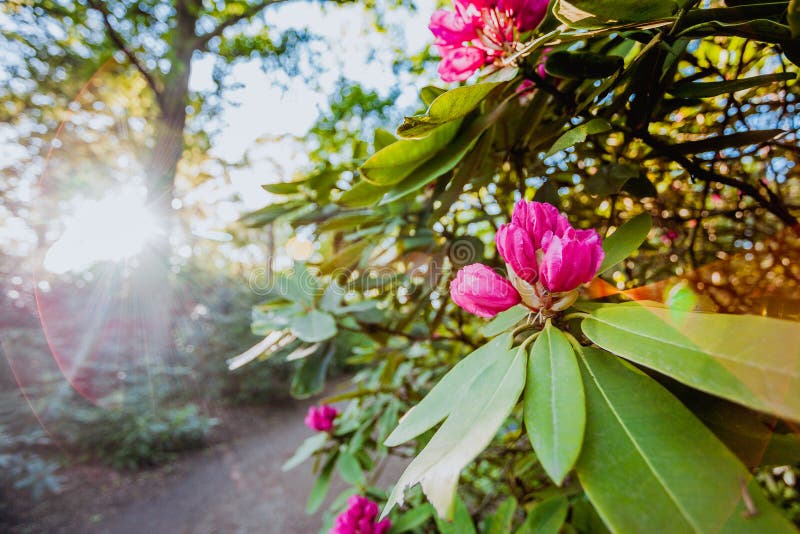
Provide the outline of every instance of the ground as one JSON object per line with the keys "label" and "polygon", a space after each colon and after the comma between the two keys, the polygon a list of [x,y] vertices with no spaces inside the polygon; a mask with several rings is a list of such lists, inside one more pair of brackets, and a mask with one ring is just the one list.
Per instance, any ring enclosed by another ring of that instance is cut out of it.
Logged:
{"label": "ground", "polygon": [[[310,462],[284,473],[281,466],[311,431],[304,426],[303,418],[311,401],[279,403],[270,407],[227,409],[219,414],[222,421],[209,448],[184,455],[169,465],[141,472],[121,472],[97,465],[74,465],[66,469],[67,482],[62,492],[34,506],[22,498],[12,504],[12,525],[5,525],[12,532],[178,533],[247,532],[286,533],[313,533],[320,530],[321,517],[305,515],[304,508],[308,493],[313,483]],[[337,481],[328,500],[344,485]]]}

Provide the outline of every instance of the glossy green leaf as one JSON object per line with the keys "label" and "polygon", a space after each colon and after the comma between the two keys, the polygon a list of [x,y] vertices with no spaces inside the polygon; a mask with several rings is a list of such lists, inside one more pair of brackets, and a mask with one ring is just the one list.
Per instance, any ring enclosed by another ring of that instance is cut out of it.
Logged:
{"label": "glossy green leaf", "polygon": [[[694,38],[712,36],[735,36],[767,42],[779,42],[791,39],[791,31],[786,25],[762,18],[757,18],[746,22],[732,23],[724,23],[717,21],[711,21],[690,27],[680,33],[679,37],[689,37]],[[763,9],[763,6],[748,6],[752,8],[757,7]],[[767,12],[755,16],[763,17]],[[697,10],[701,12],[707,10]]]}
{"label": "glossy green leaf", "polygon": [[532,311],[520,303],[507,310],[500,313],[482,328],[481,333],[486,337],[493,337],[504,332],[517,324]]}
{"label": "glossy green leaf", "polygon": [[311,514],[316,512],[324,502],[330,488],[331,476],[333,470],[336,463],[337,455],[333,454],[327,461],[317,476],[313,487],[309,495],[306,507],[306,513]]}
{"label": "glossy green leaf", "polygon": [[382,149],[369,158],[360,168],[363,179],[374,185],[383,186],[396,184],[408,176],[418,167],[450,143],[458,131],[461,121],[455,121],[443,125],[437,128],[428,136],[422,139],[400,140]]}
{"label": "glossy green leaf", "polygon": [[594,28],[622,23],[654,21],[672,16],[677,7],[675,2],[668,0],[558,0],[554,3],[553,12],[559,20],[574,28]]}
{"label": "glossy green leaf", "polygon": [[282,467],[282,471],[287,471],[292,469],[309,458],[315,453],[324,447],[328,439],[328,434],[323,432],[316,433],[305,440],[298,448],[295,453]]}
{"label": "glossy green leaf", "polygon": [[436,97],[425,114],[405,118],[403,124],[398,127],[397,134],[403,138],[410,139],[424,137],[441,125],[464,117],[478,106],[494,88],[498,86],[498,83],[480,83],[474,85],[457,87]]}
{"label": "glossy green leaf", "polygon": [[359,486],[363,486],[366,482],[364,473],[358,461],[354,455],[348,452],[340,452],[337,463],[337,469],[342,479],[349,484]]}
{"label": "glossy green leaf", "polygon": [[598,274],[603,273],[632,254],[645,240],[652,226],[652,217],[647,213],[641,213],[621,226],[610,236],[603,240],[602,246],[605,253],[604,259],[599,269]]}
{"label": "glossy green leaf", "polygon": [[611,125],[607,120],[600,118],[594,118],[569,130],[558,138],[547,153],[546,158],[556,153],[571,147],[586,140],[588,135],[592,135],[606,132],[611,130]]}
{"label": "glossy green leaf", "polygon": [[726,135],[716,136],[697,141],[693,141],[676,144],[671,146],[672,149],[685,154],[694,154],[706,152],[718,151],[727,148],[747,146],[760,144],[771,140],[786,133],[783,129],[770,129],[768,130],[754,130]]}
{"label": "glossy green leaf", "polygon": [[302,185],[306,183],[306,180],[299,180],[292,182],[282,182],[262,185],[261,187],[268,192],[278,195],[290,195],[299,193]]}
{"label": "glossy green leaf", "polygon": [[337,329],[334,317],[331,314],[317,310],[312,310],[307,313],[294,317],[290,324],[292,334],[304,341],[312,343],[323,341],[332,337],[337,334]]}
{"label": "glossy green leaf", "polygon": [[585,408],[583,387],[576,357],[572,346],[564,334],[548,322],[534,343],[528,363],[524,400],[524,416],[525,426],[535,452],[545,471],[556,484],[561,485],[578,458],[583,440],[585,421]]}
{"label": "glossy green leaf", "polygon": [[350,189],[344,192],[339,199],[339,204],[348,207],[370,207],[376,205],[390,188],[390,186],[377,186],[365,181],[359,181]]}
{"label": "glossy green leaf", "polygon": [[782,73],[768,74],[739,79],[716,82],[680,82],[667,91],[675,97],[688,98],[707,98],[748,89],[777,82],[792,80],[796,79],[796,74],[784,72]]}
{"label": "glossy green leaf", "polygon": [[659,307],[630,303],[619,305],[606,305],[594,310],[582,324],[584,332],[593,342],[611,352],[671,377],[690,386],[753,408],[793,420],[800,420],[800,368],[800,324],[793,322],[759,316],[678,311]]}
{"label": "glossy green leaf", "polygon": [[[608,527],[615,532],[793,532],[791,525],[766,499],[756,481],[734,455],[672,395],[647,375],[629,369],[613,356],[597,349],[586,348],[580,369],[583,373],[587,403],[587,422],[584,448],[576,468],[581,485]],[[758,510],[756,515],[748,517],[743,496],[745,490]]]}
{"label": "glossy green leaf", "polygon": [[524,385],[526,356],[523,350],[506,349],[495,352],[492,364],[465,386],[459,396],[449,398],[452,410],[445,421],[425,447],[406,469],[395,486],[383,511],[384,516],[395,504],[402,503],[405,488],[420,483],[425,494],[440,516],[447,516],[451,511],[459,475],[462,469],[487,447],[516,404]]}
{"label": "glossy green leaf", "polygon": [[468,386],[493,363],[495,355],[506,352],[512,341],[510,334],[498,337],[476,350],[460,361],[450,370],[418,404],[410,409],[401,419],[397,427],[384,442],[386,446],[393,447],[411,440],[434,426],[450,414],[455,407],[452,399],[461,397]]}
{"label": "glossy green leaf", "polygon": [[426,503],[412,508],[400,515],[399,519],[393,522],[389,532],[391,534],[400,534],[411,531],[424,525],[433,516],[434,510],[430,504]]}
{"label": "glossy green leaf", "polygon": [[569,504],[566,498],[562,495],[557,495],[536,504],[528,513],[524,522],[514,534],[558,534],[566,519],[569,508]]}
{"label": "glossy green leaf", "polygon": [[430,106],[436,98],[443,94],[448,90],[434,86],[424,86],[420,91],[420,98],[426,106]]}
{"label": "glossy green leaf", "polygon": [[511,527],[517,507],[517,500],[512,496],[507,498],[499,504],[495,512],[486,518],[486,523],[482,531],[483,534],[511,534]]}
{"label": "glossy green leaf", "polygon": [[382,128],[376,128],[374,135],[374,140],[373,145],[376,152],[395,142],[398,139],[390,132]]}

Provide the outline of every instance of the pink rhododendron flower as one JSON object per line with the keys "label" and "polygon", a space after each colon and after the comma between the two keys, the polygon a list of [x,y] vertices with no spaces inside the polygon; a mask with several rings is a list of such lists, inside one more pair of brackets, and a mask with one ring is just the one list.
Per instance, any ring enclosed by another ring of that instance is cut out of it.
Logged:
{"label": "pink rhododendron flower", "polygon": [[448,82],[465,80],[481,67],[518,50],[520,33],[535,29],[541,22],[546,14],[549,0],[453,0],[453,10],[441,9],[433,13],[429,27],[435,38],[435,43],[443,58],[438,71],[443,80]]}
{"label": "pink rhododendron flower", "polygon": [[307,427],[318,432],[325,432],[330,431],[333,427],[333,422],[339,413],[336,408],[328,405],[322,405],[320,406],[314,406],[310,407],[304,421]]}
{"label": "pink rhododendron flower", "polygon": [[475,264],[462,269],[451,284],[451,296],[456,304],[480,317],[491,317],[520,302],[533,310],[549,315],[567,308],[577,299],[579,286],[590,281],[595,277],[604,257],[600,236],[595,230],[579,230],[572,227],[566,217],[550,204],[520,201],[515,206],[511,222],[500,227],[495,238],[498,252],[507,265],[509,280],[502,278],[485,265]]}
{"label": "pink rhododendron flower", "polygon": [[520,302],[520,295],[510,282],[496,273],[486,265],[480,264],[473,264],[465,267],[458,272],[456,278],[450,283],[450,291],[451,297],[460,307],[478,316],[487,318],[492,317]]}
{"label": "pink rhododendron flower", "polygon": [[390,520],[386,519],[376,522],[379,510],[378,505],[366,497],[355,495],[348,499],[348,508],[335,519],[334,525],[328,534],[384,534],[391,526]]}

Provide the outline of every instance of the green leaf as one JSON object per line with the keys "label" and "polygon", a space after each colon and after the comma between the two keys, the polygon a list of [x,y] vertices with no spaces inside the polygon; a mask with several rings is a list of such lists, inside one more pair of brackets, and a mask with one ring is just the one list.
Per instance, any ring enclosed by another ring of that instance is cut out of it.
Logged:
{"label": "green leaf", "polygon": [[452,520],[448,520],[444,519],[439,516],[435,516],[436,526],[439,534],[476,534],[476,529],[468,510],[460,497],[455,497],[453,516]]}
{"label": "green leaf", "polygon": [[460,395],[449,399],[452,410],[447,418],[425,447],[406,469],[395,486],[383,511],[384,516],[396,504],[401,503],[406,488],[420,483],[425,494],[440,516],[448,515],[451,510],[460,471],[487,447],[516,404],[524,385],[526,355],[524,350],[506,349],[495,352],[492,364],[465,386]]}
{"label": "green leaf", "polygon": [[393,447],[411,440],[434,426],[450,414],[454,407],[453,400],[462,396],[465,389],[493,363],[496,354],[506,352],[513,341],[509,333],[494,339],[485,345],[479,348],[457,363],[434,387],[423,399],[420,403],[413,407],[401,418],[398,426],[385,441],[386,446]]}
{"label": "green leaf", "polygon": [[375,205],[384,196],[385,192],[389,190],[389,186],[377,186],[365,181],[360,181],[354,184],[352,188],[344,192],[339,199],[339,204],[348,207],[370,207]]}
{"label": "green leaf", "polygon": [[[674,397],[647,375],[629,369],[613,356],[595,349],[586,348],[581,364],[587,400],[587,422],[584,448],[576,468],[581,485],[608,527],[614,532],[793,532],[791,525],[767,500],[755,480],[737,458]],[[759,512],[748,518],[743,495],[746,490]],[[635,480],[635,491],[630,487]]]}
{"label": "green leaf", "polygon": [[576,357],[572,346],[564,334],[548,322],[534,343],[528,363],[524,400],[524,419],[527,432],[536,454],[545,471],[557,485],[561,485],[578,458],[583,440],[585,421],[585,407],[583,387]]}
{"label": "green leaf", "polygon": [[326,350],[319,350],[315,353],[303,359],[293,377],[290,391],[292,396],[299,399],[307,398],[320,392],[324,388],[326,372],[331,359],[334,355],[334,351],[332,345]]}
{"label": "green leaf", "polygon": [[485,534],[510,534],[512,522],[517,508],[517,502],[513,495],[502,501],[495,512],[486,519],[486,524],[482,532]]}
{"label": "green leaf", "polygon": [[391,534],[401,534],[405,532],[411,531],[424,525],[431,517],[434,511],[433,507],[427,503],[421,505],[410,509],[401,515],[397,520],[393,522],[389,532]]}
{"label": "green leaf", "polygon": [[296,316],[291,321],[290,326],[292,334],[303,341],[313,343],[323,341],[332,337],[337,334],[337,329],[334,317],[331,314],[317,310],[311,310],[308,313]]}
{"label": "green leaf", "polygon": [[324,502],[330,487],[331,475],[337,459],[337,454],[333,454],[327,461],[318,475],[313,486],[308,499],[305,511],[309,514],[314,514]]}
{"label": "green leaf", "polygon": [[602,246],[605,253],[604,259],[599,269],[598,274],[603,273],[632,254],[645,240],[652,226],[652,217],[646,212],[638,215],[621,226],[610,236],[603,240]]}
{"label": "green leaf", "polygon": [[374,185],[380,186],[393,185],[403,180],[418,167],[450,143],[458,131],[461,121],[455,121],[438,127],[428,136],[422,139],[400,140],[382,149],[369,158],[360,168],[363,179]]}
{"label": "green leaf", "polygon": [[640,171],[638,166],[629,164],[610,164],[601,166],[596,174],[585,180],[586,190],[591,194],[604,196],[618,193],[624,185],[630,180],[640,176]]}
{"label": "green leaf", "polygon": [[800,2],[797,0],[790,0],[787,12],[787,19],[791,30],[792,38],[797,39],[800,35]]}
{"label": "green leaf", "polygon": [[611,125],[606,119],[598,118],[594,118],[569,130],[558,138],[547,153],[545,157],[549,157],[556,153],[571,147],[586,140],[588,135],[592,135],[606,132],[611,130]]}
{"label": "green leaf", "polygon": [[362,239],[345,247],[345,248],[337,252],[333,257],[329,258],[320,264],[320,271],[324,274],[330,274],[338,269],[342,271],[348,271],[360,262],[365,252],[373,246],[372,242],[367,239]]}
{"label": "green leaf", "polygon": [[800,327],[794,322],[759,316],[722,314],[680,311],[634,303],[603,306],[593,311],[582,323],[584,333],[596,344],[615,354],[657,371],[695,388],[759,410],[800,422],[800,371],[797,362],[800,355]]}
{"label": "green leaf", "polygon": [[668,92],[675,97],[686,98],[707,98],[725,94],[731,93],[777,82],[793,80],[797,77],[795,73],[784,72],[755,76],[746,78],[716,82],[680,82],[674,85]]}
{"label": "green leaf", "polygon": [[624,65],[623,58],[613,55],[608,55],[581,51],[577,52],[565,51],[556,51],[547,55],[545,66],[546,72],[553,76],[566,79],[598,79],[610,76],[620,70]]}
{"label": "green leaf", "polygon": [[299,180],[292,182],[282,182],[262,185],[261,187],[268,192],[278,195],[291,195],[299,193],[301,187],[307,180]]}
{"label": "green leaf", "polygon": [[424,137],[441,125],[464,117],[477,107],[483,100],[500,83],[480,83],[474,85],[457,87],[436,97],[431,104],[426,114],[405,118],[403,124],[398,127],[397,134],[403,138],[410,139]]}
{"label": "green leaf", "polygon": [[424,86],[420,91],[420,98],[426,106],[430,106],[437,97],[447,92],[448,90],[434,86]]}
{"label": "green leaf", "polygon": [[390,132],[385,129],[381,128],[376,128],[374,135],[374,140],[373,144],[375,151],[380,150],[388,146],[397,141],[397,138]]}
{"label": "green leaf", "polygon": [[321,432],[313,435],[306,439],[298,448],[295,453],[281,468],[284,472],[292,469],[309,458],[315,453],[324,447],[328,439],[328,433]]}
{"label": "green leaf", "polygon": [[347,212],[339,213],[321,223],[318,227],[318,233],[336,231],[347,229],[353,229],[358,227],[372,225],[385,220],[384,215],[376,213],[372,210],[366,211],[363,210],[355,212]]}
{"label": "green leaf", "polygon": [[305,201],[292,201],[281,204],[271,204],[260,209],[243,215],[240,219],[241,223],[248,227],[261,227],[273,222],[279,218],[286,215],[295,210],[305,205]]}
{"label": "green leaf", "polygon": [[554,3],[553,12],[559,20],[574,28],[592,28],[634,22],[645,22],[671,17],[677,7],[674,1],[668,0],[558,0]]}
{"label": "green leaf", "polygon": [[481,333],[488,338],[493,337],[504,332],[519,323],[524,317],[530,313],[530,309],[521,304],[519,304],[499,314],[482,328]]}
{"label": "green leaf", "polygon": [[771,129],[769,130],[754,130],[726,135],[716,136],[697,141],[686,142],[672,145],[671,148],[681,153],[688,154],[695,154],[722,150],[726,148],[747,146],[760,144],[771,140],[786,133],[786,131],[779,129]]}
{"label": "green leaf", "polygon": [[349,484],[357,486],[363,486],[366,482],[363,470],[355,456],[347,452],[340,452],[337,464],[338,471],[342,479]]}
{"label": "green leaf", "polygon": [[557,495],[536,504],[529,512],[524,522],[514,534],[558,534],[566,519],[569,507],[567,499],[562,495]]}

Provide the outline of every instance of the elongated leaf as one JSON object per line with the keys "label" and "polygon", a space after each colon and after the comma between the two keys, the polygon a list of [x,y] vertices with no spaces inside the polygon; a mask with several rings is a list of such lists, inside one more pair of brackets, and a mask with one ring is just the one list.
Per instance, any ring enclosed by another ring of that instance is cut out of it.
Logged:
{"label": "elongated leaf", "polygon": [[301,187],[307,180],[299,180],[292,182],[281,182],[262,185],[262,188],[268,192],[278,195],[288,195],[297,194],[300,190]]}
{"label": "elongated leaf", "polygon": [[609,131],[612,127],[606,119],[596,118],[581,124],[569,130],[558,138],[547,153],[546,157],[552,156],[553,154],[571,147],[586,140],[588,135],[598,134]]}
{"label": "elongated leaf", "polygon": [[[582,486],[602,518],[613,532],[793,532],[791,525],[767,500],[755,480],[737,458],[676,399],[648,376],[628,369],[612,355],[587,347],[581,366],[585,385],[588,411],[585,443],[576,469]],[[756,515],[748,518],[744,496],[745,490],[758,510]],[[635,481],[635,491],[631,491],[631,481]]]}
{"label": "elongated leaf", "polygon": [[469,113],[478,106],[481,102],[499,83],[480,83],[475,85],[458,87],[436,97],[431,104],[426,114],[405,118],[403,124],[398,127],[397,133],[400,137],[410,139],[424,137],[434,130],[439,125],[465,117]]}
{"label": "elongated leaf", "polygon": [[603,306],[593,311],[590,317],[583,321],[583,331],[593,342],[611,352],[672,377],[690,386],[753,408],[794,420],[800,420],[800,342],[800,325],[793,322],[758,316],[688,312],[631,303]]}
{"label": "elongated leaf", "polygon": [[707,98],[748,89],[777,82],[783,81],[794,80],[797,76],[793,73],[785,73],[779,73],[755,76],[747,78],[716,82],[702,82],[680,83],[676,84],[673,88],[667,91],[675,97],[686,98]]}
{"label": "elongated leaf", "polygon": [[496,354],[504,353],[512,342],[510,334],[498,337],[476,350],[456,364],[436,385],[420,403],[410,409],[401,419],[398,426],[385,441],[385,445],[391,447],[399,445],[416,437],[431,428],[449,415],[454,408],[454,399],[461,397],[465,389],[482,373],[493,363]]}
{"label": "elongated leaf", "polygon": [[402,514],[399,519],[393,522],[390,530],[390,534],[401,534],[422,526],[430,519],[433,514],[434,510],[431,505],[426,503],[419,506],[415,507]]}
{"label": "elongated leaf", "polygon": [[537,456],[546,472],[555,483],[560,485],[575,463],[579,455],[583,439],[585,422],[585,404],[580,372],[573,348],[563,333],[548,322],[534,343],[528,363],[524,402],[524,419],[527,432]]}
{"label": "elongated leaf", "polygon": [[483,530],[483,534],[510,534],[511,530],[511,526],[517,507],[516,499],[512,496],[501,502],[496,511],[486,519],[486,524]]}
{"label": "elongated leaf", "polygon": [[697,141],[686,142],[673,145],[671,148],[685,154],[694,154],[722,150],[726,148],[754,145],[769,141],[777,137],[786,133],[783,129],[771,129],[769,130],[756,130],[712,137]]}
{"label": "elongated leaf", "polygon": [[395,184],[403,180],[416,168],[422,164],[451,142],[460,127],[460,121],[455,121],[438,127],[429,135],[423,139],[401,140],[391,144],[376,153],[363,164],[360,169],[363,179],[374,185],[382,186]]}
{"label": "elongated leaf", "polygon": [[385,192],[389,190],[390,186],[377,186],[365,181],[359,181],[350,189],[342,194],[338,201],[340,205],[351,207],[368,207],[373,206],[384,196]]}
{"label": "elongated leaf", "polygon": [[362,469],[356,457],[348,452],[340,452],[337,463],[337,467],[340,475],[344,481],[352,485],[356,485],[360,486],[365,484],[366,480]]}
{"label": "elongated leaf", "polygon": [[323,503],[330,487],[331,475],[337,460],[337,455],[333,454],[325,464],[316,479],[309,496],[306,507],[306,511],[309,515],[315,513]]}
{"label": "elongated leaf", "polygon": [[527,315],[531,312],[529,308],[519,304],[499,314],[487,324],[483,327],[481,333],[486,337],[492,337],[504,332],[517,324]]}
{"label": "elongated leaf", "polygon": [[604,259],[597,274],[601,274],[625,259],[636,250],[645,240],[652,226],[652,219],[649,214],[643,213],[638,215],[621,226],[610,236],[603,240],[602,244],[605,254]]}
{"label": "elongated leaf", "polygon": [[305,202],[295,200],[281,204],[272,204],[258,210],[245,214],[240,218],[240,222],[248,227],[260,227],[273,222],[278,219],[305,205]]}
{"label": "elongated leaf", "polygon": [[676,9],[676,3],[670,0],[557,0],[554,5],[553,11],[557,18],[569,26],[576,28],[594,28],[628,22],[644,22],[670,17]]}
{"label": "elongated leaf", "polygon": [[566,519],[569,507],[569,503],[565,497],[561,495],[557,495],[541,502],[535,505],[533,509],[529,512],[523,524],[514,534],[558,534]]}
{"label": "elongated leaf", "polygon": [[313,435],[306,439],[298,448],[295,453],[282,467],[282,471],[287,471],[292,469],[309,458],[326,444],[328,437],[327,433],[321,432]]}
{"label": "elongated leaf", "polygon": [[360,262],[365,252],[373,246],[372,242],[367,239],[363,239],[347,246],[332,257],[327,259],[319,265],[320,271],[324,274],[330,274],[338,269],[343,272],[348,271]]}
{"label": "elongated leaf", "polygon": [[495,353],[493,363],[470,382],[458,397],[451,398],[452,412],[426,446],[407,468],[394,488],[383,511],[384,516],[397,504],[402,502],[404,492],[407,487],[420,483],[425,494],[440,516],[450,514],[460,471],[479,454],[491,441],[516,404],[524,385],[526,356],[524,351],[516,349],[506,349]]}

